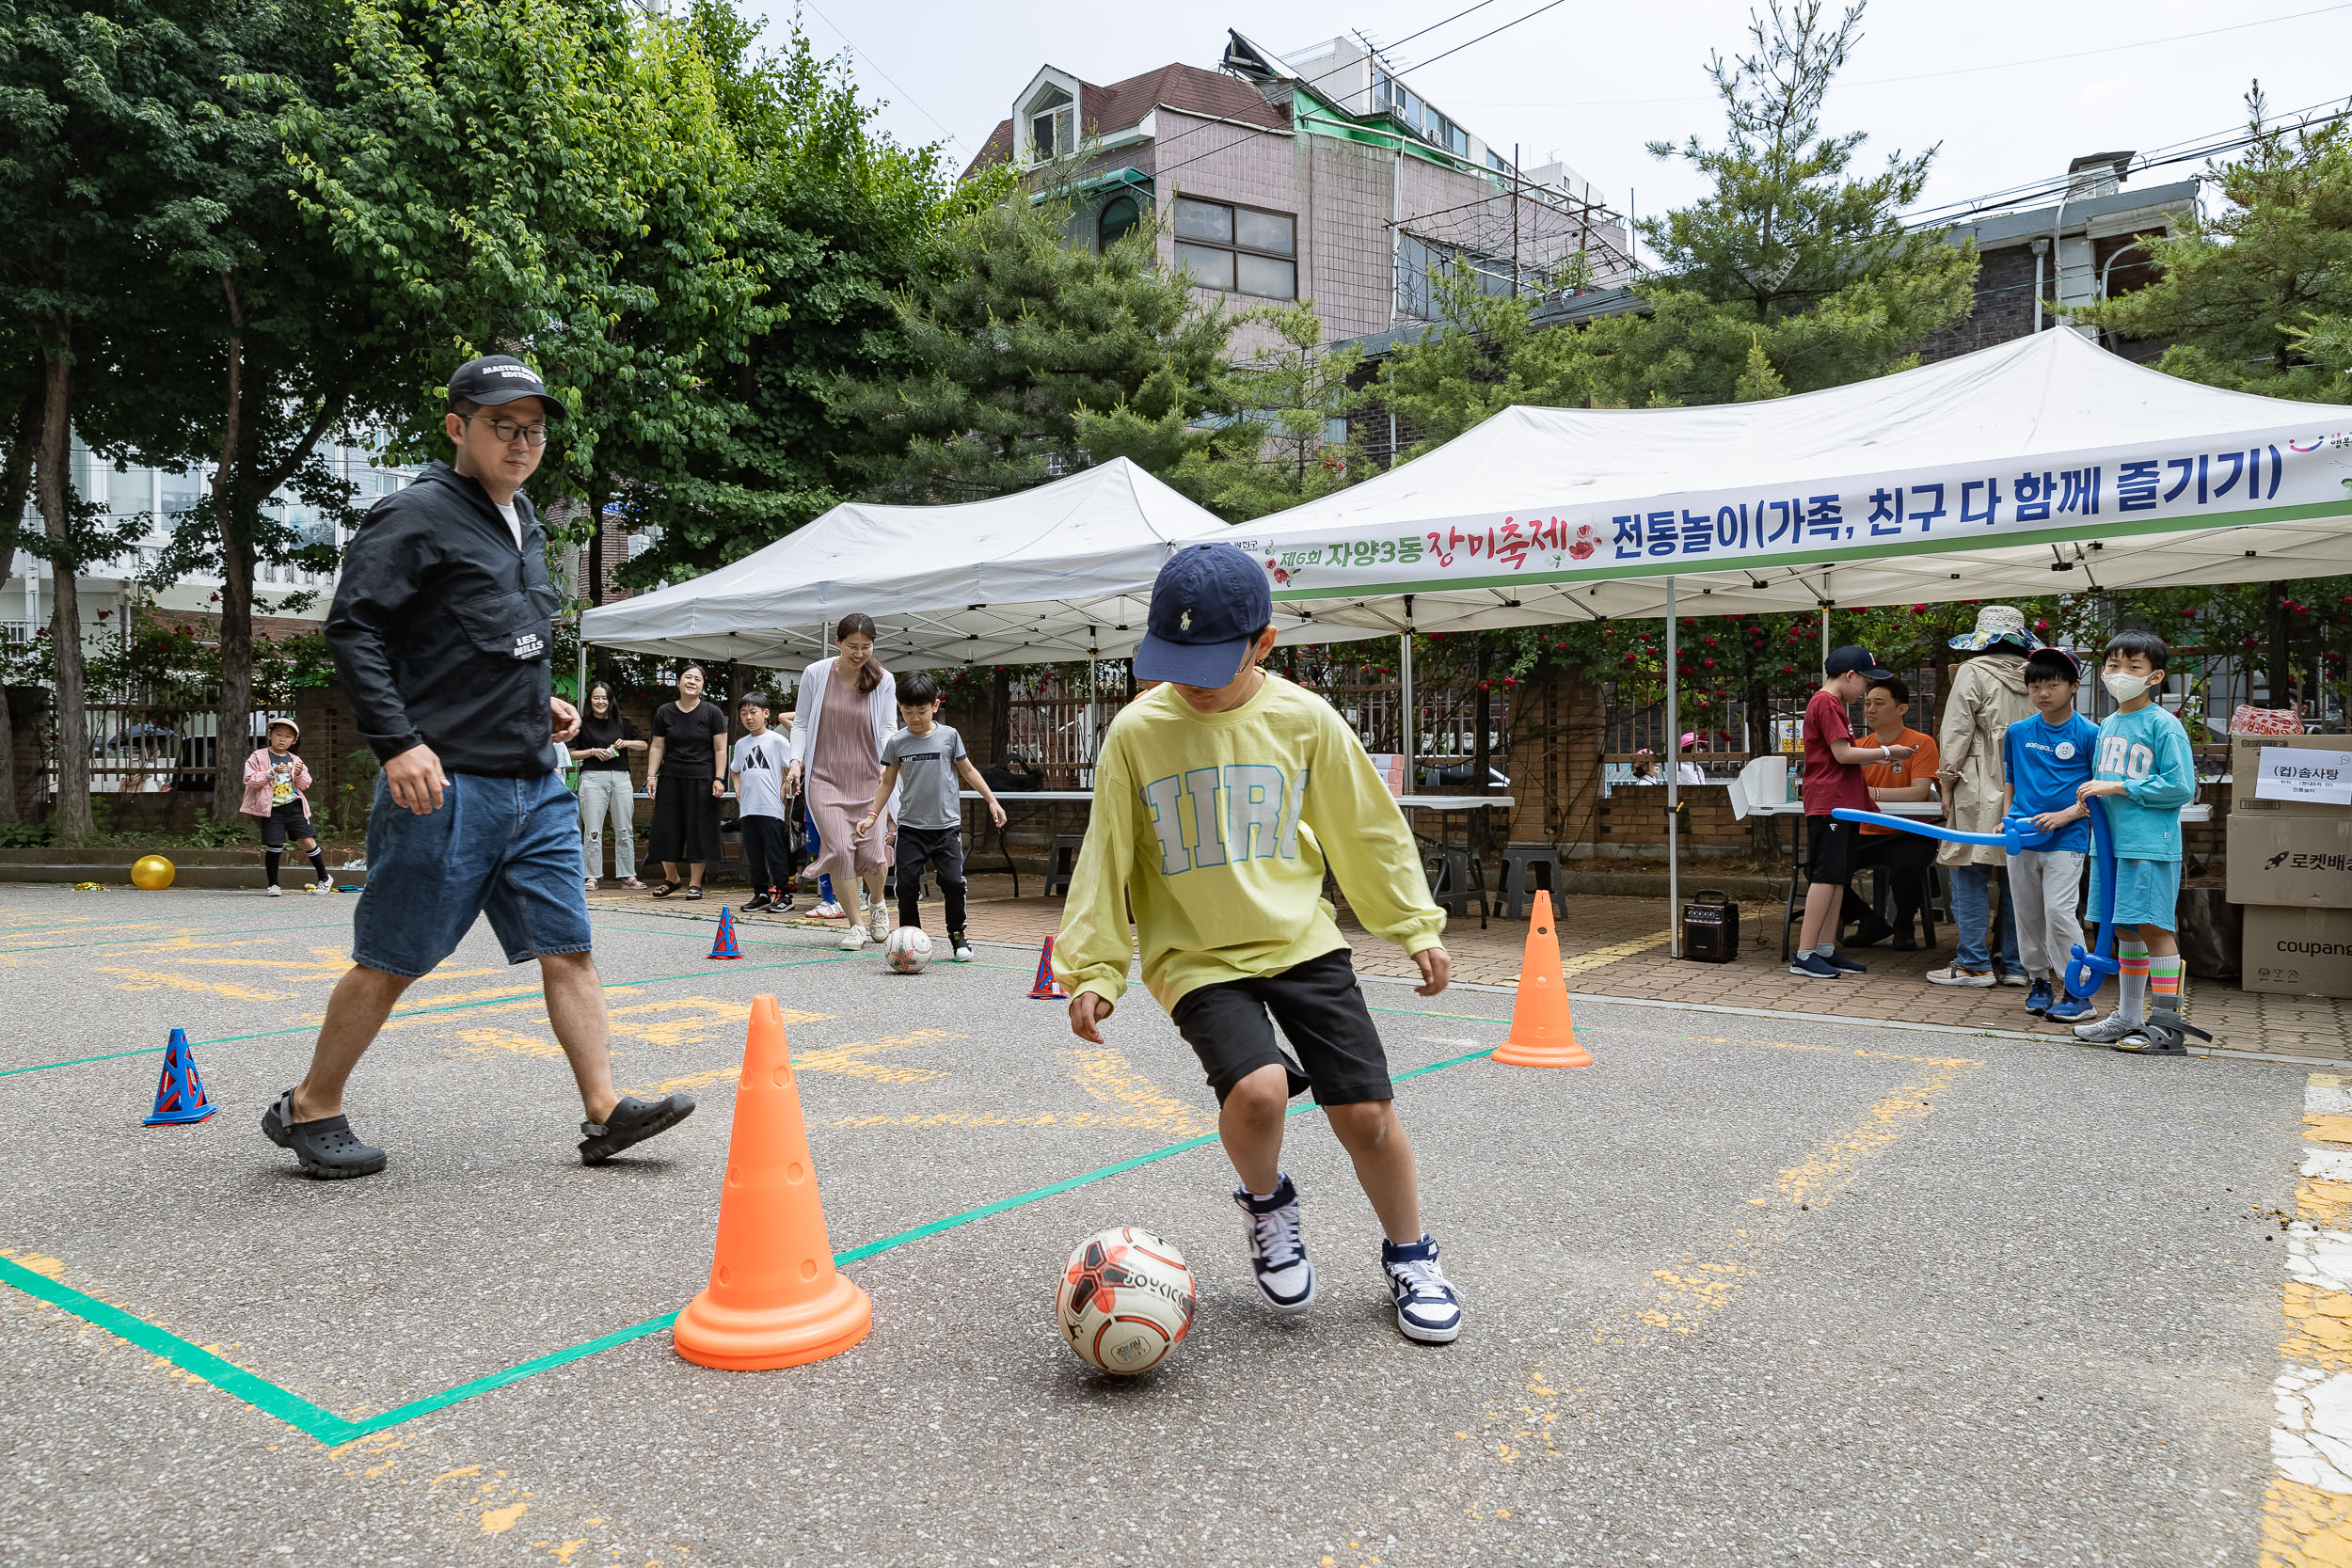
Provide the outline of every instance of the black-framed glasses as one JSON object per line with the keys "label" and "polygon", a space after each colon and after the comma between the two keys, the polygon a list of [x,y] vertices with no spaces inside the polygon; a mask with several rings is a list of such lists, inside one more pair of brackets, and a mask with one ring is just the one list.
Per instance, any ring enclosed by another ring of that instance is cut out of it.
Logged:
{"label": "black-framed glasses", "polygon": [[485,422],[495,439],[506,445],[519,440],[533,448],[543,447],[548,439],[548,426],[544,422],[527,425],[503,418],[477,414],[468,417],[470,422]]}

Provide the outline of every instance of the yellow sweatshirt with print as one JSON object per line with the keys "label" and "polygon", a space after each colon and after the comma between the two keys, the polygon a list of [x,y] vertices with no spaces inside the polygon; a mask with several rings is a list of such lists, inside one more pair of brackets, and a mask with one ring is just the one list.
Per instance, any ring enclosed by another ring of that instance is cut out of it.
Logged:
{"label": "yellow sweatshirt with print", "polygon": [[1327,702],[1270,672],[1252,699],[1231,711],[1200,714],[1170,685],[1156,688],[1127,705],[1109,727],[1097,761],[1093,810],[1054,949],[1054,971],[1068,991],[1094,990],[1115,1006],[1127,984],[1131,947],[1127,910],[1133,908],[1145,983],[1165,1009],[1200,987],[1273,974],[1347,945],[1321,892],[1327,863],[1363,926],[1413,954],[1439,944],[1445,916],[1432,902],[1412,835],[1361,743]]}

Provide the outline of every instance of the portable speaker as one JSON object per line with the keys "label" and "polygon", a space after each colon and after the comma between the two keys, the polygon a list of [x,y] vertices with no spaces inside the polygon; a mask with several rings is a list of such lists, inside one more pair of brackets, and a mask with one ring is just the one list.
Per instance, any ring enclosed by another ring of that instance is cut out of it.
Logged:
{"label": "portable speaker", "polygon": [[1682,957],[1694,961],[1724,963],[1736,959],[1739,944],[1739,906],[1722,890],[1699,889],[1682,910]]}

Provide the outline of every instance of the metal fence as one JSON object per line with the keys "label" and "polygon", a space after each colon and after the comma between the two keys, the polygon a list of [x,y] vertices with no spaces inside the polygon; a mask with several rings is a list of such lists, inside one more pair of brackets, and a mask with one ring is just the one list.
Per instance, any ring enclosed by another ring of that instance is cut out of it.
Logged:
{"label": "metal fence", "polygon": [[[288,710],[254,709],[246,736],[232,736],[224,755],[219,737],[216,691],[164,694],[135,691],[97,693],[86,705],[91,793],[96,794],[151,794],[186,791],[210,794],[218,766],[241,769],[246,756],[260,744],[272,719],[293,717]],[[45,759],[37,791],[56,798],[56,723],[54,707],[46,719],[40,739]]]}

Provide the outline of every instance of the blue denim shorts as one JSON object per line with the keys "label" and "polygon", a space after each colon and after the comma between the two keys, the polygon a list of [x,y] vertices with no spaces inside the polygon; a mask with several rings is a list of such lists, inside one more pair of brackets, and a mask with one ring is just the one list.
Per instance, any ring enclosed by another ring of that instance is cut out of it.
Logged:
{"label": "blue denim shorts", "polygon": [[592,941],[580,867],[580,806],[558,772],[529,779],[452,774],[439,809],[421,816],[397,804],[380,777],[367,826],[368,879],[355,916],[355,962],[411,980],[428,974],[460,943],[478,917],[485,914],[510,962],[591,950]]}

